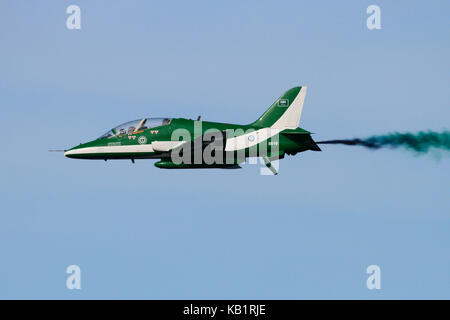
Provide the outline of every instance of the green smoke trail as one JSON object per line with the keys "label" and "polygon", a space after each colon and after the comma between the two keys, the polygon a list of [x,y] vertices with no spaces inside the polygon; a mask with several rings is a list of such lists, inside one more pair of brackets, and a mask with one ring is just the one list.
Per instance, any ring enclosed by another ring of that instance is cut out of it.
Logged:
{"label": "green smoke trail", "polygon": [[450,151],[450,131],[437,132],[429,131],[422,131],[415,134],[411,133],[397,133],[397,132],[384,135],[373,136],[365,139],[354,138],[356,139],[329,140],[317,142],[319,144],[333,144],[356,145],[363,146],[371,149],[390,148],[397,148],[402,147],[420,154],[428,153],[433,148]]}

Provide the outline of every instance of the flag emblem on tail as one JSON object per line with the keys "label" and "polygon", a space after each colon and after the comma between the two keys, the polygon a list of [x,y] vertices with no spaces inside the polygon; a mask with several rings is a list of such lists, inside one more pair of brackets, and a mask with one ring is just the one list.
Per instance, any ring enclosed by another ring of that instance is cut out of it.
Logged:
{"label": "flag emblem on tail", "polygon": [[278,102],[278,106],[281,107],[288,107],[289,105],[289,99],[279,99]]}

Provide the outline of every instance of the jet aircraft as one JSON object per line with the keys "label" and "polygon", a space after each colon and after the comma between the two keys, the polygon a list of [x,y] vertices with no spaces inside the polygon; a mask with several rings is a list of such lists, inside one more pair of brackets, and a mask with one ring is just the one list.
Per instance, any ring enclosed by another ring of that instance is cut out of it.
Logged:
{"label": "jet aircraft", "polygon": [[245,162],[246,158],[262,157],[264,164],[275,174],[279,173],[272,164],[273,160],[283,159],[285,155],[293,155],[307,150],[322,151],[313,140],[309,131],[299,128],[300,120],[307,89],[304,85],[288,90],[271,105],[269,109],[254,122],[244,125],[204,121],[181,118],[143,118],[124,123],[110,130],[98,138],[89,142],[81,144],[65,151],[64,155],[69,158],[106,160],[115,159],[128,159],[134,163],[135,159],[160,159],[154,165],[159,168],[170,169],[183,169],[216,168],[231,169],[240,168],[239,164]]}

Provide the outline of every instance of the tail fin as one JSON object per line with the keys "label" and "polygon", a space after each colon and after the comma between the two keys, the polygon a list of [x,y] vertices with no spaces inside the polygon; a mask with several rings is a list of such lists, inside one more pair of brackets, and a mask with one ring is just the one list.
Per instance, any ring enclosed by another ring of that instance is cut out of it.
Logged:
{"label": "tail fin", "polygon": [[300,119],[307,88],[304,86],[302,87],[295,87],[287,91],[279,98],[271,106],[259,119],[255,121],[252,125],[262,127],[268,127],[280,129],[296,129],[299,125]]}

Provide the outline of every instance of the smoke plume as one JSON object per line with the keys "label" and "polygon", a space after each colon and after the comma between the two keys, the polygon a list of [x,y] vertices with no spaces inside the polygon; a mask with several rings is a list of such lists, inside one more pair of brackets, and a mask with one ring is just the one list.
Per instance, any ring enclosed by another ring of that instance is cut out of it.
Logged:
{"label": "smoke plume", "polygon": [[344,139],[323,141],[315,142],[318,144],[339,144],[355,146],[362,146],[370,149],[391,148],[404,148],[419,154],[423,154],[428,152],[433,148],[450,151],[450,131],[437,132],[429,131],[422,131],[415,134],[411,133],[394,133],[383,135],[372,136],[365,139],[361,139],[357,138],[353,139]]}

